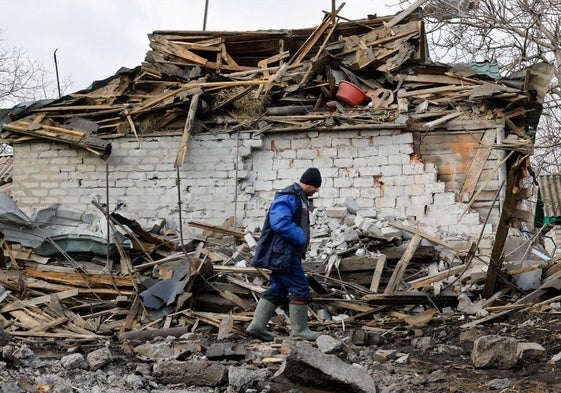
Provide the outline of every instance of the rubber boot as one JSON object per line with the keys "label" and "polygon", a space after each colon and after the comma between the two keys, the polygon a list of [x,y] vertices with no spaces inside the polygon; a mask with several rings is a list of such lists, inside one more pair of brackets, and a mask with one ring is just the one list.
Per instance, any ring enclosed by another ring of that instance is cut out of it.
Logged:
{"label": "rubber boot", "polygon": [[258,338],[263,341],[268,342],[272,342],[276,336],[267,328],[267,324],[274,313],[277,306],[263,298],[261,298],[258,303],[255,310],[253,319],[246,329],[246,333],[251,336]]}
{"label": "rubber boot", "polygon": [[294,304],[290,303],[289,306],[289,312],[291,328],[290,336],[304,338],[302,339],[313,341],[321,335],[321,333],[310,330],[307,323],[308,317],[308,304]]}

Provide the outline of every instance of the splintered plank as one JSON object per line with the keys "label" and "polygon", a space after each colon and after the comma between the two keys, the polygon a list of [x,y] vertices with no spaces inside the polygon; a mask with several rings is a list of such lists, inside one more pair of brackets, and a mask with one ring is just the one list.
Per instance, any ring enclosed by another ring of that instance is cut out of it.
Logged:
{"label": "splintered plank", "polygon": [[209,60],[201,56],[197,55],[193,52],[189,50],[185,44],[177,44],[167,39],[160,35],[154,35],[150,43],[150,47],[157,51],[181,58],[182,59],[194,64],[204,66]]}
{"label": "splintered plank", "polygon": [[383,271],[384,268],[386,264],[386,257],[383,253],[377,260],[376,266],[373,274],[369,290],[373,292],[378,292],[378,289],[380,284]]}
{"label": "splintered plank", "polygon": [[[400,74],[399,77],[403,79],[404,82],[427,83],[430,84],[442,84],[449,85],[462,84],[460,83],[466,84],[465,80],[459,77],[451,75],[438,75],[424,74],[414,75]],[[474,80],[473,82],[475,83],[479,82]]]}
{"label": "splintered plank", "polygon": [[[92,324],[91,320],[87,321],[78,314],[75,313],[71,310],[61,304],[60,299],[56,294],[51,294],[49,303],[48,308],[53,312],[60,317],[67,317],[68,321],[65,326],[65,330],[71,331],[77,334],[90,334],[97,329],[97,325]],[[60,329],[55,329],[55,332],[60,332]]]}
{"label": "splintered plank", "polygon": [[229,275],[228,276],[227,274],[226,279],[232,283],[256,293],[261,294],[265,292],[266,288],[262,287],[262,286],[250,283]]}
{"label": "splintered plank", "polygon": [[135,296],[134,300],[126,317],[125,320],[121,326],[120,331],[121,333],[126,331],[132,329],[133,324],[137,319],[138,314],[141,309],[141,304],[139,296]]}
{"label": "splintered plank", "polygon": [[342,272],[351,271],[374,271],[378,264],[381,259],[385,260],[386,256],[382,254],[375,257],[350,257],[341,259],[337,269]]}
{"label": "splintered plank", "polygon": [[187,151],[188,147],[190,134],[194,121],[197,109],[198,109],[199,99],[202,94],[202,90],[198,88],[198,92],[192,96],[188,113],[184,127],[179,150],[178,151],[174,165],[176,168],[183,165]]}
{"label": "splintered plank", "polygon": [[[0,313],[2,313],[20,309],[25,308],[31,306],[35,306],[47,303],[51,301],[51,295],[44,295],[28,300],[17,300],[1,308],[0,309]],[[60,299],[64,299],[72,297],[78,297],[79,293],[78,289],[71,289],[66,291],[60,292],[56,294]]]}
{"label": "splintered plank", "polygon": [[387,26],[391,28],[392,27],[398,24],[403,20],[406,18],[425,3],[429,0],[418,0],[403,11],[399,13],[388,22],[387,21]]}
{"label": "splintered plank", "polygon": [[467,269],[467,265],[459,265],[435,274],[428,277],[425,277],[408,282],[410,289],[416,289],[430,286],[431,284],[448,278],[454,276],[459,273]]}
{"label": "splintered plank", "polygon": [[401,259],[399,260],[387,285],[385,289],[384,294],[389,295],[395,293],[399,286],[399,282],[400,282],[405,272],[406,267],[413,256],[415,251],[417,247],[420,243],[422,239],[419,234],[415,234],[411,239],[407,248]]}
{"label": "splintered plank", "polygon": [[[331,24],[331,17],[325,16],[322,22],[309,36],[307,40],[303,43],[290,60],[287,64],[295,65],[299,65],[306,56],[311,49],[324,33]],[[343,5],[341,5],[334,13],[338,13],[341,9]]]}
{"label": "splintered plank", "polygon": [[45,332],[45,331],[63,324],[67,322],[69,318],[65,317],[60,317],[50,322],[41,324],[41,325],[29,330],[27,335],[32,335],[41,332]]}
{"label": "splintered plank", "polygon": [[[31,315],[27,310],[15,310],[10,312],[10,314],[16,321],[16,325],[24,329],[34,329],[50,321],[44,315],[40,315],[35,314]],[[14,333],[13,331],[10,331],[10,335]]]}
{"label": "splintered plank", "polygon": [[47,281],[55,282],[77,287],[93,287],[114,286],[128,288],[133,287],[130,278],[126,277],[104,274],[69,273],[60,274],[62,273],[42,271],[29,268],[26,268],[24,272],[26,276],[41,278]]}
{"label": "splintered plank", "polygon": [[243,299],[232,292],[228,290],[220,291],[219,289],[219,294],[224,298],[229,301],[243,309],[245,311],[250,309],[251,305],[244,299]]}
{"label": "splintered plank", "polygon": [[104,337],[98,335],[92,334],[80,334],[68,332],[59,333],[55,333],[39,331],[35,332],[27,331],[10,331],[10,336],[27,337],[52,338],[64,339],[85,340],[97,340]]}
{"label": "splintered plank", "polygon": [[[221,325],[222,318],[228,317],[228,315],[222,314],[217,314],[206,312],[201,312],[189,311],[187,310],[180,313],[189,317],[197,319],[207,324],[215,327],[220,329]],[[236,334],[245,335],[245,332],[234,327],[233,330]]]}
{"label": "splintered plank", "polygon": [[450,85],[448,86],[442,86],[423,89],[414,90],[406,91],[401,89],[398,93],[398,98],[416,97],[425,96],[429,96],[437,94],[444,94],[452,92],[463,91],[471,89],[469,86],[456,86]]}
{"label": "splintered plank", "polygon": [[441,239],[414,228],[407,226],[395,221],[392,221],[388,223],[394,227],[422,237],[423,238],[435,244],[437,244],[452,250],[459,252],[467,252],[469,248],[469,243],[464,247],[459,247],[455,245],[445,241]]}
{"label": "splintered plank", "polygon": [[315,301],[325,303],[336,308],[340,308],[362,313],[366,313],[375,312],[374,308],[366,304],[359,302],[354,301],[334,300],[324,299],[318,298],[313,300]]}

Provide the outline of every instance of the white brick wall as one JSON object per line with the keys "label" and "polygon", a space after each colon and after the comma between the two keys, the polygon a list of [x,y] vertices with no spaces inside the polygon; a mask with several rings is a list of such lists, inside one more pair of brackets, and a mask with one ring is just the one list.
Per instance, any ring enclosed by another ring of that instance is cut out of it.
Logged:
{"label": "white brick wall", "polygon": [[[432,227],[444,225],[449,232],[456,224],[464,233],[480,229],[478,217],[471,213],[458,223],[458,218],[466,206],[457,203],[455,195],[445,191],[443,183],[438,182],[434,165],[411,160],[413,135],[392,130],[355,132],[313,132],[264,134],[261,139],[253,139],[249,133],[242,133],[239,138],[229,133],[192,135],[184,165],[180,166],[183,227],[190,220],[202,220],[209,224],[220,225],[236,211],[241,224],[251,227],[259,226],[276,190],[281,189],[295,181],[307,167],[314,166],[320,169],[324,180],[319,196],[314,202],[317,207],[325,208],[344,203],[346,197],[352,198],[363,208],[378,208],[380,215],[401,218],[414,218]],[[140,139],[140,147],[135,139],[112,139],[112,154],[107,163],[85,151],[62,144],[39,142],[31,142],[15,145],[13,197],[24,213],[62,202],[70,209],[99,213],[91,203],[92,198],[105,204],[106,186],[106,163],[109,171],[109,197],[110,210],[118,209],[120,213],[148,227],[164,219],[174,228],[178,227],[178,192],[176,184],[176,170],[173,166],[179,144],[180,137],[152,137]]]}

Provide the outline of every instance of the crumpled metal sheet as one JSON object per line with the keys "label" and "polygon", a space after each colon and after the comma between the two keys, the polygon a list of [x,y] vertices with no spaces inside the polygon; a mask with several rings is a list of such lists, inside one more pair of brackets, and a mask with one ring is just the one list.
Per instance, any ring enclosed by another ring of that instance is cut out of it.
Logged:
{"label": "crumpled metal sheet", "polygon": [[187,280],[180,281],[172,278],[173,279],[166,279],[159,281],[139,294],[145,307],[149,309],[160,309],[163,307],[171,305],[179,294],[183,293]]}
{"label": "crumpled metal sheet", "polygon": [[[107,244],[106,235],[101,230],[95,230],[96,224],[96,216],[92,214],[87,214],[63,209],[59,204],[38,211],[33,217],[29,217],[17,207],[16,203],[6,194],[0,193],[0,231],[9,242],[19,243],[25,247],[37,249],[39,255],[52,255],[52,251],[45,244],[56,237],[58,243],[70,245],[75,249],[72,251],[95,252],[105,256],[106,246],[102,249],[98,248],[99,243]],[[49,250],[47,254],[40,254],[41,249]],[[72,242],[75,238],[80,238],[80,242]],[[100,225],[100,229],[104,227]]]}
{"label": "crumpled metal sheet", "polygon": [[[33,251],[38,254],[44,256],[52,256],[60,253],[59,249],[63,249],[67,253],[92,253],[98,255],[107,255],[108,249],[107,244],[107,240],[100,237],[87,234],[69,234],[65,235],[59,235],[50,237],[42,242],[40,246],[36,247]],[[116,251],[114,246],[110,244],[109,252],[112,253]]]}

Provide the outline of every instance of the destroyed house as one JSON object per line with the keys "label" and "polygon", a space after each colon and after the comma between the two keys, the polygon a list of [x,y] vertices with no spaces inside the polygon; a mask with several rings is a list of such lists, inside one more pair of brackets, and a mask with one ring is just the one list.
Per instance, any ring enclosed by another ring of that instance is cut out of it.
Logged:
{"label": "destroyed house", "polygon": [[[498,226],[506,194],[523,179],[532,143],[525,130],[535,126],[550,69],[540,65],[511,78],[497,78],[478,66],[431,64],[419,11],[350,21],[334,13],[325,13],[317,27],[293,30],[240,32],[214,31],[156,31],[149,35],[150,47],[142,64],[133,69],[123,69],[108,78],[62,98],[18,111],[3,125],[4,139],[14,147],[12,199],[25,211],[61,204],[77,211],[98,212],[92,200],[149,226],[165,221],[175,228],[198,222],[221,226],[229,217],[236,217],[236,227],[259,228],[275,192],[296,180],[307,167],[318,167],[324,179],[315,208],[347,207],[351,202],[366,213],[356,224],[367,232],[373,216],[379,221],[405,220],[423,231],[447,239],[473,239],[483,235],[491,238]],[[478,246],[490,249],[492,241],[481,241]],[[510,189],[504,186],[512,178]]]}

